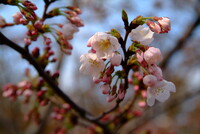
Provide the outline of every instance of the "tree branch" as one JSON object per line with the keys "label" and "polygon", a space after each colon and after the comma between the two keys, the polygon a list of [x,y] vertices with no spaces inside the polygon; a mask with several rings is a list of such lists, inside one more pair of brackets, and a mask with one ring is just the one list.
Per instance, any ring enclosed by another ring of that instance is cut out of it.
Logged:
{"label": "tree branch", "polygon": [[38,71],[39,75],[43,77],[44,79],[54,91],[54,92],[66,102],[70,104],[73,109],[83,118],[92,123],[96,124],[102,128],[104,132],[109,134],[110,133],[109,129],[105,125],[100,122],[99,121],[90,119],[92,117],[93,117],[89,112],[79,106],[68,97],[56,84],[49,76],[39,65],[35,60],[29,53],[29,52],[24,49],[13,42],[6,37],[0,32],[0,45],[2,45],[4,44],[8,46],[21,54],[24,59],[25,59],[30,62],[29,63],[33,65],[36,70]]}
{"label": "tree branch", "polygon": [[165,69],[172,57],[175,53],[184,47],[186,41],[192,36],[193,32],[200,23],[200,15],[199,11],[197,11],[197,15],[198,15],[196,19],[187,30],[185,33],[179,40],[175,46],[165,57],[162,62],[160,66],[162,69]]}

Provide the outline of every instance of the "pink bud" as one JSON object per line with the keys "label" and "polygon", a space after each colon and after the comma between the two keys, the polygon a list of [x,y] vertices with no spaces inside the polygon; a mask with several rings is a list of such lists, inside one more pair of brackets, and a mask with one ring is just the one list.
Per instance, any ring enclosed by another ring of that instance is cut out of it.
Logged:
{"label": "pink bud", "polygon": [[154,22],[147,20],[146,23],[148,25],[152,32],[158,33],[158,35],[161,31],[161,29],[160,25]]}
{"label": "pink bud", "polygon": [[112,54],[112,56],[110,60],[111,64],[115,66],[119,66],[121,63],[122,57],[119,53],[115,52]]}
{"label": "pink bud", "polygon": [[93,77],[93,81],[96,85],[97,84],[102,81],[102,78],[97,77]]}
{"label": "pink bud", "polygon": [[146,106],[146,102],[144,101],[139,101],[138,104],[140,107],[145,107]]}
{"label": "pink bud", "polygon": [[51,41],[52,42],[50,38],[46,37],[45,36],[44,41],[45,45],[50,45]]}
{"label": "pink bud", "polygon": [[108,94],[111,88],[110,89],[110,85],[106,84],[102,85],[101,85],[100,89],[101,89],[103,94]]}
{"label": "pink bud", "polygon": [[144,54],[143,52],[139,53],[137,51],[136,55],[138,62],[142,63],[143,62],[143,58]]}
{"label": "pink bud", "polygon": [[24,38],[24,42],[26,46],[27,44],[27,46],[31,44],[31,42],[32,42],[30,38]]}
{"label": "pink bud", "polygon": [[34,27],[37,29],[41,30],[44,23],[42,20],[38,20],[34,23]]}
{"label": "pink bud", "polygon": [[158,22],[161,27],[161,33],[168,33],[169,30],[170,32],[171,28],[171,22],[169,18],[167,17],[163,17],[159,18]]}
{"label": "pink bud", "polygon": [[144,58],[145,60],[149,65],[154,64],[161,61],[162,59],[162,55],[160,49],[152,47],[149,48],[149,49],[144,52]]}
{"label": "pink bud", "polygon": [[143,79],[143,83],[148,86],[154,86],[156,84],[157,80],[157,78],[153,75],[146,75]]}
{"label": "pink bud", "polygon": [[162,72],[161,68],[156,65],[150,65],[152,66],[148,66],[148,69],[149,73],[157,77],[157,78],[160,82],[163,78]]}
{"label": "pink bud", "polygon": [[26,7],[33,10],[37,10],[37,9],[36,5],[31,2],[27,0],[22,0],[22,4]]}
{"label": "pink bud", "polygon": [[21,24],[20,18],[21,19],[22,18],[23,20],[23,16],[18,12],[17,12],[12,16],[15,23],[17,24]]}

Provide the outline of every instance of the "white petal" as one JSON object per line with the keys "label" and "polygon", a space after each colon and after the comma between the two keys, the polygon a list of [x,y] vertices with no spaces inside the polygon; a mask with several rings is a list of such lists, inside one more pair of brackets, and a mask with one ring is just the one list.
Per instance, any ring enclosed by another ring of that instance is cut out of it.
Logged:
{"label": "white petal", "polygon": [[175,92],[176,92],[176,88],[174,84],[174,83],[164,80],[166,82],[166,86],[165,87],[168,91]]}
{"label": "white petal", "polygon": [[155,98],[153,97],[149,98],[147,98],[147,103],[149,106],[153,106],[155,102]]}
{"label": "white petal", "polygon": [[166,101],[170,96],[170,95],[169,91],[165,91],[163,92],[162,92],[155,96],[157,97],[155,97],[158,101],[162,102]]}

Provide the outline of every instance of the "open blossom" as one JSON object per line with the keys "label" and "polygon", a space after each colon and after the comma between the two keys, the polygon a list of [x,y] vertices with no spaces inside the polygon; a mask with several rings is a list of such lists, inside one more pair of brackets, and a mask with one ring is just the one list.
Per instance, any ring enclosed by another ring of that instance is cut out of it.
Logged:
{"label": "open blossom", "polygon": [[65,38],[65,39],[70,40],[74,37],[73,36],[74,33],[79,31],[77,27],[76,25],[75,27],[75,25],[71,23],[69,23],[65,24],[62,28],[61,32],[62,32]]}
{"label": "open blossom", "polygon": [[144,58],[147,63],[151,65],[152,64],[154,64],[161,61],[162,59],[162,55],[160,49],[152,47],[149,48],[149,49],[144,52]]}
{"label": "open blossom", "polygon": [[96,51],[96,55],[99,57],[103,58],[107,58],[105,59],[112,57],[113,52],[117,50],[118,48],[119,50],[120,45],[116,37],[113,36],[104,32],[98,32],[94,34],[88,41],[88,42],[87,46],[91,47]]}
{"label": "open blossom", "polygon": [[171,28],[171,22],[169,18],[167,17],[163,17],[159,18],[158,22],[161,27],[161,33],[168,33],[169,30],[170,32]]}
{"label": "open blossom", "polygon": [[98,58],[96,54],[92,53],[88,53],[83,55],[80,57],[80,62],[82,62],[82,64],[80,68],[80,72],[84,73],[85,74],[92,75],[94,77],[98,77],[102,71],[103,71],[105,67],[104,62],[102,59]]}
{"label": "open blossom", "polygon": [[131,39],[135,41],[137,41],[144,45],[148,45],[149,44],[154,40],[153,36],[154,32],[153,32],[148,28],[150,27],[144,27],[141,25],[139,25],[136,29],[132,29],[131,33],[129,34]]}
{"label": "open blossom", "polygon": [[156,81],[158,82],[152,86],[149,86],[147,89],[147,103],[149,106],[153,106],[155,102],[155,99],[161,102],[163,102],[167,100],[170,96],[170,92],[176,92],[176,88],[174,84],[171,82],[164,80],[160,81]]}
{"label": "open blossom", "polygon": [[115,66],[119,66],[121,63],[122,57],[119,53],[115,52],[114,52],[110,60],[111,64]]}

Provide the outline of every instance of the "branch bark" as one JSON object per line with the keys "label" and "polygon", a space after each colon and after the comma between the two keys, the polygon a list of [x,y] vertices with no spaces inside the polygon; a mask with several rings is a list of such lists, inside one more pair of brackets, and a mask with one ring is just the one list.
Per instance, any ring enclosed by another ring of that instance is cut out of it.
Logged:
{"label": "branch bark", "polygon": [[19,46],[15,43],[10,40],[6,37],[0,32],[0,45],[6,45],[21,54],[23,58],[27,60],[30,64],[34,66],[35,70],[36,69],[40,76],[44,78],[44,79],[54,91],[56,94],[66,102],[70,104],[73,109],[83,118],[88,121],[97,125],[101,127],[106,134],[110,134],[110,130],[108,129],[106,125],[96,120],[94,120],[90,119],[94,116],[87,111],[79,106],[68,97],[56,84],[49,76],[40,66],[35,60],[29,53],[27,50]]}

